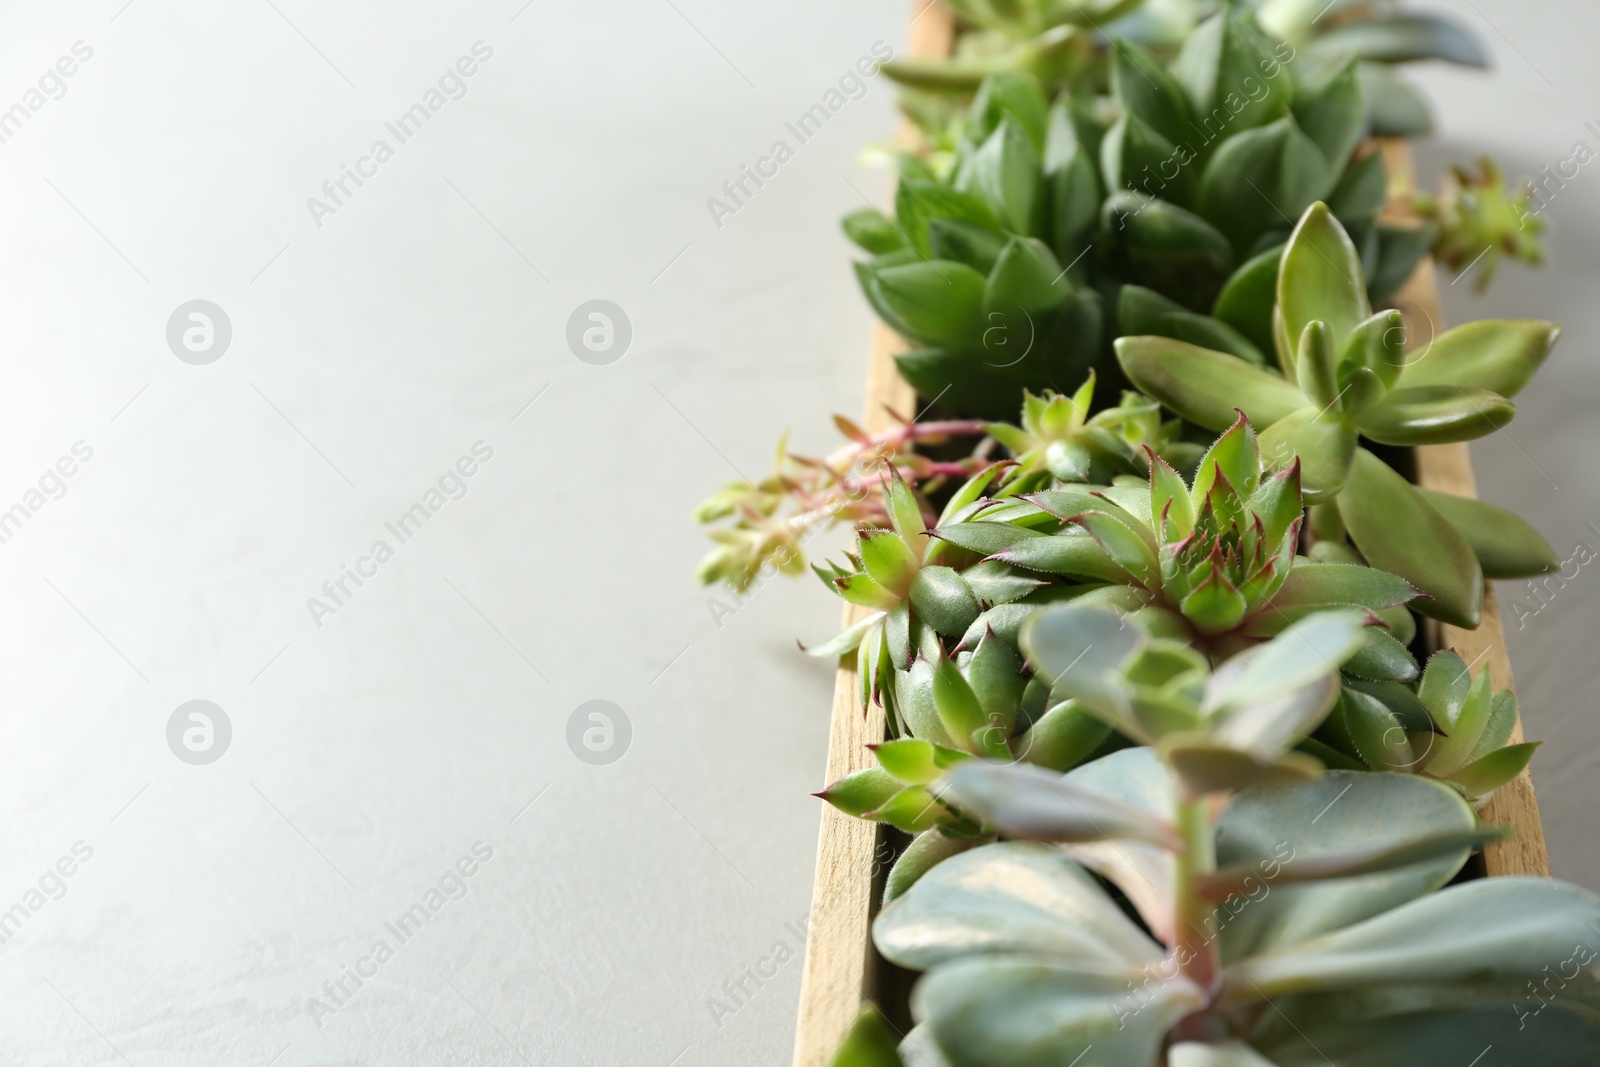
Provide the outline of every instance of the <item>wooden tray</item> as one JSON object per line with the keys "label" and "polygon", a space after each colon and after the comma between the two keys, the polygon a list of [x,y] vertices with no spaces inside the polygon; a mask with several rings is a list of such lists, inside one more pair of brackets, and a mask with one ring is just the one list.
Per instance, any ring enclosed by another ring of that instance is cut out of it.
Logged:
{"label": "wooden tray", "polygon": [[[880,825],[850,817],[824,804],[801,990],[793,1067],[826,1067],[865,1000],[879,998],[879,960],[869,932],[891,853]],[[1485,849],[1484,864],[1488,875],[1550,875],[1549,863],[1531,775],[1528,771],[1497,792],[1484,811],[1485,822],[1511,828],[1513,837]],[[839,669],[834,692],[825,785],[874,764],[866,745],[886,740],[883,709],[871,706],[864,715],[858,705],[854,665]],[[909,347],[882,324],[876,326],[868,370],[864,426],[870,433],[893,426],[890,410],[908,419],[917,414],[915,393],[897,374],[892,355]],[[1493,586],[1486,590],[1482,622],[1475,631],[1429,622],[1426,630],[1431,648],[1453,647],[1474,668],[1487,663],[1497,688],[1511,688],[1512,675]],[[1476,487],[1467,444],[1422,447],[1416,450],[1417,481],[1427,488],[1475,497]],[[1393,302],[1407,314],[1415,336],[1430,328],[1443,330],[1436,273],[1431,260],[1424,260]],[[948,10],[927,0],[914,0],[908,51],[911,56],[948,55],[954,40],[954,21]],[[1396,140],[1383,146],[1392,173],[1411,172],[1410,146]],[[849,626],[867,613],[865,608],[846,606],[843,625]],[[1519,721],[1509,743],[1524,739]]]}

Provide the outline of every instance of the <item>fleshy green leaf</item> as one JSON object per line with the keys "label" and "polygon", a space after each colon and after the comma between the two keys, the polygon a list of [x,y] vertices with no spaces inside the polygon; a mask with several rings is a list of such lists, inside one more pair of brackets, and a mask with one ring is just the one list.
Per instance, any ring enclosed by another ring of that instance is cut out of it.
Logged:
{"label": "fleshy green leaf", "polygon": [[1462,788],[1470,797],[1486,797],[1516,778],[1529,763],[1540,743],[1534,742],[1502,747],[1450,773],[1445,777]]}
{"label": "fleshy green leaf", "polygon": [[896,251],[908,247],[905,235],[877,208],[863,208],[845,216],[841,224],[846,236],[865,251],[877,255]]}
{"label": "fleshy green leaf", "polygon": [[1303,133],[1292,117],[1285,116],[1261,128],[1238,133],[1222,142],[1205,166],[1198,193],[1197,211],[1223,231],[1236,249],[1248,250],[1262,234],[1282,226],[1284,218],[1295,218],[1318,197],[1331,190],[1333,172],[1315,143]]}
{"label": "fleshy green leaf", "polygon": [[905,784],[884,769],[875,767],[855,772],[836,782],[817,795],[848,815],[860,817],[878,808],[903,789]]}
{"label": "fleshy green leaf", "polygon": [[911,550],[897,533],[891,530],[869,529],[858,533],[858,547],[865,571],[879,584],[898,597],[904,596],[917,569],[917,561]]}
{"label": "fleshy green leaf", "polygon": [[1278,280],[1278,301],[1288,338],[1300,338],[1309,322],[1319,319],[1328,323],[1337,346],[1371,314],[1358,253],[1346,232],[1323,203],[1314,203],[1305,211],[1286,246]]}
{"label": "fleshy green leaf", "polygon": [[902,1067],[902,1061],[897,1050],[898,1035],[874,1005],[866,1004],[830,1062],[830,1067]]}
{"label": "fleshy green leaf", "polygon": [[1542,535],[1523,519],[1509,510],[1469,497],[1463,497],[1418,487],[1420,495],[1460,532],[1477,556],[1486,577],[1500,579],[1529,577],[1559,569],[1562,560]]}
{"label": "fleshy green leaf", "polygon": [[1585,938],[1600,921],[1600,897],[1581,888],[1534,877],[1499,877],[1466,882],[1303,944],[1229,966],[1224,976],[1224,999],[1249,1002],[1285,993],[1358,988],[1368,985],[1413,982],[1452,982],[1515,981],[1539,976],[1552,960],[1566,960],[1576,940]]}
{"label": "fleshy green leaf", "polygon": [[1231,275],[1219,294],[1212,309],[1212,315],[1235,328],[1264,353],[1272,351],[1272,312],[1276,299],[1276,282],[1282,247],[1278,246],[1262,252],[1245,262]]}
{"label": "fleshy green leaf", "polygon": [[1011,748],[1018,759],[1039,766],[1058,771],[1065,771],[1079,765],[1099,748],[1111,733],[1111,727],[1101,719],[1082,710],[1073,701],[1067,700],[1054,705],[1022,734],[1012,740]]}
{"label": "fleshy green leaf", "polygon": [[1476,439],[1494,432],[1510,422],[1515,413],[1514,404],[1498,394],[1479,389],[1463,389],[1453,386],[1402,386],[1392,390],[1384,400],[1360,413],[1357,421],[1363,434],[1380,443],[1399,445],[1442,444]]}
{"label": "fleshy green leaf", "polygon": [[1348,478],[1357,449],[1358,435],[1347,419],[1332,411],[1306,406],[1277,421],[1261,433],[1260,446],[1264,461],[1274,467],[1285,468],[1298,459],[1300,465],[1303,501],[1308,504],[1321,504],[1341,490]]}
{"label": "fleshy green leaf", "polygon": [[1246,364],[1235,357],[1162,337],[1121,337],[1114,342],[1119,362],[1136,387],[1187,420],[1214,431],[1224,431],[1236,421],[1240,409],[1259,432],[1307,405],[1307,399],[1301,391],[1278,376]]}
{"label": "fleshy green leaf", "polygon": [[1149,588],[1158,588],[1160,584],[1160,567],[1154,548],[1148,539],[1148,531],[1138,531],[1129,521],[1104,511],[1089,511],[1076,516],[1074,521],[1084,527],[1106,551],[1115,563],[1141,584]]}
{"label": "fleshy green leaf", "polygon": [[1489,66],[1488,55],[1476,39],[1457,22],[1432,14],[1390,12],[1348,21],[1324,31],[1315,40],[1311,50],[1316,54],[1330,56],[1352,54],[1362,60],[1388,64],[1434,59],[1480,68]]}
{"label": "fleshy green leaf", "polygon": [[1256,366],[1265,367],[1265,358],[1260,349],[1237,331],[1219,319],[1195,313],[1149,289],[1134,285],[1127,285],[1122,289],[1118,307],[1119,328],[1123,335],[1141,335],[1150,334],[1169,337],[1212,350],[1228,352]]}
{"label": "fleshy green leaf", "polygon": [[1164,980],[1140,972],[1096,973],[1041,956],[972,957],[938,968],[920,983],[915,999],[953,1065],[1005,1064],[1009,1067],[1063,1067],[1077,1060],[1100,1067],[1143,1067],[1155,1063],[1168,1028],[1205,1003],[1205,995],[1185,977]]}
{"label": "fleshy green leaf", "polygon": [[1417,591],[1402,578],[1368,567],[1353,564],[1312,562],[1298,561],[1272,603],[1279,607],[1295,607],[1311,605],[1357,605],[1374,609],[1405,603],[1415,597]]}
{"label": "fleshy green leaf", "polygon": [[886,878],[882,904],[886,905],[904,893],[935,865],[955,855],[991,841],[992,837],[952,837],[935,828],[919,834],[896,860]]}
{"label": "fleshy green leaf", "polygon": [[1331,170],[1337,173],[1343,168],[1364,134],[1366,111],[1355,62],[1352,58],[1336,67],[1319,81],[1300,87],[1293,105],[1294,115],[1310,140],[1316,144]]}
{"label": "fleshy green leaf", "polygon": [[952,769],[936,788],[937,796],[961,810],[977,815],[1008,838],[1060,842],[1086,842],[1116,840],[1146,841],[1175,851],[1182,843],[1170,822],[1111,797],[1083,787],[1071,777],[1030,764],[1007,764],[970,760]]}
{"label": "fleshy green leaf", "polygon": [[1538,320],[1482,320],[1458,326],[1433,339],[1426,349],[1405,366],[1398,383],[1402,386],[1447,386],[1488,390],[1505,397],[1514,397],[1535,374],[1561,335],[1561,328],[1552,323]]}
{"label": "fleshy green leaf", "polygon": [[965,852],[938,864],[890,906],[885,907],[873,924],[874,943],[884,956],[902,966],[922,970],[964,956],[996,952],[1043,953],[1078,966],[1114,971],[1156,962],[1161,949],[1125,915],[1091,876],[1052,846],[1029,842],[1002,842]]}
{"label": "fleshy green leaf", "polygon": [[999,724],[1007,738],[1016,723],[1018,710],[1027,682],[1022,673],[1022,665],[1017,653],[1004,641],[988,630],[980,640],[966,666],[966,675],[990,723]]}
{"label": "fleshy green leaf", "polygon": [[961,635],[979,614],[979,607],[971,590],[957,572],[947,567],[935,565],[922,567],[912,580],[909,591],[909,598],[917,617],[942,635]]}
{"label": "fleshy green leaf", "polygon": [[1138,45],[1124,39],[1115,39],[1110,50],[1110,76],[1113,93],[1126,112],[1135,116],[1170,142],[1180,143],[1192,135],[1190,109],[1183,89],[1164,65]]}
{"label": "fleshy green leaf", "polygon": [[1275,56],[1274,44],[1258,27],[1254,18],[1237,8],[1226,8],[1188,33],[1172,66],[1173,77],[1186,91],[1202,136],[1226,135],[1263,126],[1278,118],[1288,107],[1293,91],[1289,83],[1261,77]]}
{"label": "fleshy green leaf", "polygon": [[1048,210],[1047,234],[1059,261],[1072,265],[1068,276],[1078,283],[1087,279],[1088,268],[1081,256],[1092,241],[1097,221],[1102,195],[1094,164],[1088,152],[1080,146],[1076,148],[1068,162],[1049,171],[1046,176],[1046,194]]}
{"label": "fleshy green leaf", "polygon": [[1476,627],[1482,614],[1483,573],[1467,540],[1401,476],[1366,449],[1357,449],[1348,483],[1337,498],[1338,509],[1352,540],[1372,566],[1400,576],[1433,599],[1419,600],[1412,606],[1422,614],[1468,628]]}
{"label": "fleshy green leaf", "polygon": [[1089,534],[1072,532],[1021,540],[994,555],[994,559],[1028,570],[1077,578],[1124,583],[1130,578],[1127,572],[1117,565],[1104,547]]}
{"label": "fleshy green leaf", "polygon": [[979,193],[993,206],[1006,227],[1015,234],[1032,235],[1040,232],[1043,206],[1039,152],[1026,131],[1008,116],[969,159],[958,177],[957,189]]}
{"label": "fleshy green leaf", "polygon": [[975,347],[981,343],[982,321],[981,314],[986,282],[984,276],[964,264],[951,261],[925,261],[871,271],[872,285],[867,294],[890,324],[915,340],[930,344]]}
{"label": "fleshy green leaf", "polygon": [[935,260],[951,260],[961,262],[986,275],[992,270],[1008,240],[1006,235],[970,222],[938,218],[927,221],[928,254]]}
{"label": "fleshy green leaf", "polygon": [[914,248],[926,255],[931,253],[928,228],[933,219],[942,219],[969,224],[988,231],[999,233],[1000,222],[993,208],[979,196],[958,190],[939,182],[903,177],[896,189],[896,223]]}
{"label": "fleshy green leaf", "polygon": [[885,822],[904,832],[914,834],[929,830],[937,824],[945,810],[926,788],[919,786],[909,786],[903,788],[877,808],[867,813],[864,817],[877,821]]}
{"label": "fleshy green leaf", "polygon": [[[1424,838],[1477,830],[1476,814],[1453,789],[1417,776],[1331,770],[1320,780],[1290,787],[1242,791],[1231,799],[1216,828],[1216,861],[1219,868],[1258,867],[1266,878],[1279,866],[1293,864],[1297,858],[1401,847]],[[1252,894],[1249,904],[1228,914],[1220,936],[1224,964],[1260,958],[1388,911],[1445,885],[1467,859],[1470,850],[1464,846],[1456,853],[1395,869],[1328,882],[1284,885]]]}

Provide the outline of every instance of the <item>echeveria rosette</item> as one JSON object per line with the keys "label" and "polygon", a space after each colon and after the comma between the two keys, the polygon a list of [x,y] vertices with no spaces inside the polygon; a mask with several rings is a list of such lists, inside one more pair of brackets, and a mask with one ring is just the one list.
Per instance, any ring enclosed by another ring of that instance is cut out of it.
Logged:
{"label": "echeveria rosette", "polygon": [[1213,671],[1203,656],[1183,642],[1154,637],[1114,611],[1065,604],[1039,613],[1025,624],[1020,638],[1029,662],[1058,695],[1072,698],[1081,712],[1098,717],[1128,739],[1159,749],[1188,796],[1251,785],[1286,782],[1319,776],[1323,762],[1295,750],[1320,725],[1341,694],[1340,668],[1362,649],[1366,636],[1365,619],[1357,612],[1321,612],[1307,616],[1267,642],[1231,658]]}
{"label": "echeveria rosette", "polygon": [[[933,536],[1014,568],[1064,576],[1099,587],[1084,594],[1088,600],[1130,612],[1151,631],[1197,644],[1217,659],[1272,635],[1311,612],[1341,605],[1385,613],[1384,622],[1405,627],[1405,613],[1388,611],[1414,598],[1417,590],[1398,577],[1360,565],[1316,562],[1296,554],[1303,517],[1298,466],[1262,477],[1258,444],[1250,424],[1241,417],[1203,456],[1191,485],[1158,457],[1152,458],[1148,486],[1071,487],[1032,494],[1025,499],[1032,507],[969,509],[931,531]],[[1368,638],[1392,664],[1398,651],[1400,678],[1408,680],[1416,669],[1394,638],[1374,629]],[[1063,524],[1053,532],[1038,528],[1040,515]]]}
{"label": "echeveria rosette", "polygon": [[1512,742],[1518,719],[1517,699],[1511,690],[1493,690],[1487,665],[1474,676],[1457,653],[1446,649],[1433,655],[1415,688],[1391,683],[1356,683],[1349,686],[1317,736],[1340,753],[1371,769],[1424,775],[1453,786],[1479,807],[1525,769],[1540,743]]}
{"label": "echeveria rosette", "polygon": [[1541,573],[1554,563],[1554,553],[1536,532],[1504,511],[1469,499],[1421,492],[1359,443],[1363,438],[1386,445],[1409,446],[1466,441],[1491,433],[1509,421],[1515,409],[1510,401],[1542,363],[1560,332],[1550,322],[1481,320],[1436,336],[1421,354],[1405,354],[1405,328],[1398,311],[1371,313],[1354,245],[1324,204],[1311,205],[1282,253],[1274,318],[1281,375],[1249,365],[1233,356],[1161,337],[1123,337],[1115,343],[1124,369],[1140,389],[1191,422],[1215,429],[1225,427],[1241,409],[1262,432],[1262,450],[1269,464],[1299,463],[1308,504],[1336,503],[1330,524],[1351,540],[1371,565],[1401,575],[1432,599],[1417,602],[1417,610],[1458,625],[1475,626],[1481,613],[1483,576],[1510,577]]}
{"label": "echeveria rosette", "polygon": [[[924,973],[912,996],[918,1032],[950,1067],[1060,1067],[1089,1053],[1113,1067],[1320,1064],[1312,1049],[1339,1048],[1337,1063],[1430,1063],[1439,1047],[1464,1048],[1449,1027],[1491,1044],[1519,1061],[1577,1066],[1600,1056],[1599,988],[1589,975],[1572,982],[1547,1015],[1524,1030],[1516,1009],[1528,995],[1523,987],[1584,944],[1600,944],[1600,898],[1576,887],[1535,878],[1496,878],[1444,888],[1486,834],[1469,806],[1449,788],[1416,776],[1336,771],[1319,780],[1241,790],[1212,822],[1201,804],[1172,803],[1179,793],[1151,748],[1120,751],[1046,783],[1040,770],[969,761],[947,776],[942,791],[997,825],[1028,824],[1046,841],[1059,820],[1068,844],[1005,840],[964,851],[929,870],[880,914],[873,926],[875,946],[890,961]],[[1137,809],[1177,838],[1159,842],[1146,825],[1130,841],[1109,827],[1097,843],[1122,863],[1106,864],[1084,857],[1075,814],[1051,783],[1082,797],[1108,781],[1142,793]],[[1144,923],[1136,924],[1090,872],[1125,891]],[[1537,1033],[1548,1024],[1558,1041]]]}

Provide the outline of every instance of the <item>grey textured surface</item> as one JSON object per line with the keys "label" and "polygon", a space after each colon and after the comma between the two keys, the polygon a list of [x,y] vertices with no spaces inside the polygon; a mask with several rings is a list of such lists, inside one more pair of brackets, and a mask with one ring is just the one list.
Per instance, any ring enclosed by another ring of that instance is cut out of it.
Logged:
{"label": "grey textured surface", "polygon": [[[808,908],[831,670],[796,654],[791,639],[829,633],[838,607],[808,583],[772,583],[718,626],[689,572],[703,546],[687,514],[723,477],[763,471],[782,427],[806,450],[831,445],[830,411],[857,412],[869,327],[833,220],[887,187],[855,157],[894,126],[888,87],[875,81],[803,146],[785,129],[880,40],[900,45],[902,3],[770,7],[678,0],[584,6],[555,0],[392,4],[110,2],[9,6],[0,18],[0,107],[9,107],[81,39],[94,53],[0,150],[0,188],[9,207],[0,274],[8,331],[7,389],[0,393],[0,511],[20,501],[79,440],[94,453],[0,548],[0,675],[6,683],[0,806],[0,912],[21,904],[0,948],[0,1060],[8,1064],[774,1064],[786,1062],[799,979],[797,928]],[[1553,270],[1508,273],[1484,302],[1449,291],[1450,314],[1545,315],[1568,323],[1568,337],[1509,432],[1475,448],[1485,495],[1531,515],[1565,549],[1600,512],[1591,413],[1600,178],[1586,170],[1554,204]],[[1497,77],[1429,71],[1442,133],[1425,162],[1489,147],[1525,170],[1567,154],[1600,82],[1574,4],[1540,11],[1484,0],[1458,4],[1498,54]],[[1532,735],[1553,741],[1536,763],[1558,872],[1600,886],[1586,824],[1597,731],[1582,688],[1600,581],[1586,570],[1511,642]],[[479,41],[494,55],[318,227],[307,206]],[[620,362],[594,367],[566,349],[568,315],[593,298],[625,308],[634,338]],[[232,346],[206,367],[175,359],[164,336],[173,309],[199,297],[226,309]],[[624,708],[633,738],[623,759],[595,767],[568,751],[568,717],[596,698]],[[168,750],[168,718],[195,698],[224,708],[234,735],[221,760],[193,767]],[[494,455],[404,544],[386,530],[480,440]],[[796,152],[735,214],[714,223],[705,201],[783,138]],[[330,615],[314,620],[306,602],[384,538],[396,551]],[[373,972],[331,1016],[312,1009],[349,965]],[[417,903],[438,905],[404,941],[387,928]],[[382,938],[393,958],[362,964]]]}
{"label": "grey textured surface", "polygon": [[[0,510],[11,507],[80,439],[93,455],[0,549],[6,772],[0,776],[0,912],[21,901],[25,920],[0,947],[0,1063],[23,1065],[625,1064],[654,1067],[785,1062],[799,985],[798,934],[808,908],[832,672],[794,649],[837,625],[837,604],[811,584],[775,583],[717,626],[691,571],[704,546],[689,511],[735,469],[761,473],[785,425],[810,449],[833,444],[827,412],[859,408],[869,327],[834,220],[887,185],[855,164],[860,147],[894,125],[888,88],[875,80],[802,146],[785,129],[881,39],[899,47],[906,10],[897,3],[776,8],[710,2],[365,4],[112,2],[9,6],[0,17],[0,109],[11,104],[80,39],[94,53],[0,150],[8,375],[0,400]],[[232,721],[232,747],[210,766],[184,764],[166,747],[168,717],[190,699],[215,701]],[[585,764],[567,748],[568,716],[593,698],[617,703],[633,724],[630,751],[608,767]],[[593,367],[567,350],[568,315],[593,298],[624,307],[634,335],[621,361]],[[167,349],[168,315],[196,297],[225,308],[234,336],[221,360],[193,367]],[[406,144],[385,130],[481,39],[494,53]],[[404,545],[387,528],[481,440],[494,454]],[[719,229],[705,201],[783,137],[796,154]],[[494,852],[405,942],[387,930],[481,841]],[[395,152],[318,227],[306,202],[382,137]],[[382,538],[395,552],[318,627],[306,603]],[[347,965],[375,972],[331,1017],[312,1008]],[[45,873],[80,840],[93,856],[59,884]],[[383,938],[394,958],[361,962]]]}

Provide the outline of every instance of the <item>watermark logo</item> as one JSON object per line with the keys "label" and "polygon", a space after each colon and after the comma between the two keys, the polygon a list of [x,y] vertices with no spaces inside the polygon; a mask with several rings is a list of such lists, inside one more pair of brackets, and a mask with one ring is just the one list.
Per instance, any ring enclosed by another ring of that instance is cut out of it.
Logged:
{"label": "watermark logo", "polygon": [[577,358],[588,364],[600,366],[615,363],[625,355],[631,343],[632,335],[631,321],[620,306],[608,300],[590,300],[574,310],[567,323],[566,337],[569,348]]}
{"label": "watermark logo", "polygon": [[166,332],[167,342],[172,352],[181,360],[192,365],[201,366],[216,362],[225,354],[231,343],[232,333],[231,322],[225,311],[219,305],[207,300],[197,299],[186,302],[173,311],[167,323]]}
{"label": "watermark logo", "polygon": [[180,760],[191,765],[202,766],[215,762],[223,756],[231,744],[232,733],[231,722],[223,709],[211,701],[196,699],[181,704],[169,718],[166,731],[169,747]]}
{"label": "watermark logo", "polygon": [[619,706],[609,701],[596,699],[585,702],[576,708],[568,718],[566,733],[569,749],[583,762],[596,766],[608,765],[621,759],[631,745],[632,732],[631,723],[625,711]]}

